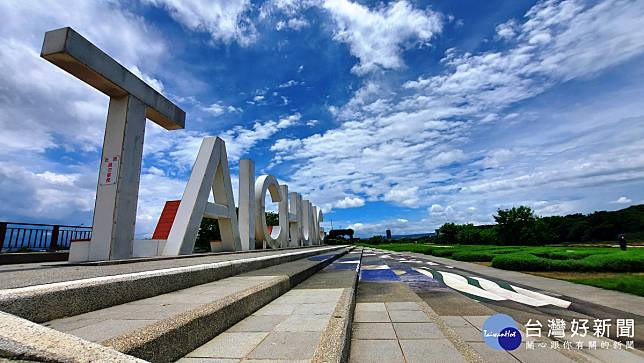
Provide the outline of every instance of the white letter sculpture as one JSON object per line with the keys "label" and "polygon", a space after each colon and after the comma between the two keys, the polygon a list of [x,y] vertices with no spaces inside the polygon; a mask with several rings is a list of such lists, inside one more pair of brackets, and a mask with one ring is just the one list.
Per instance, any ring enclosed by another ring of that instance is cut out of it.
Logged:
{"label": "white letter sculpture", "polygon": [[[222,243],[222,249],[226,251],[241,251],[241,244],[227,157],[224,141],[220,138],[206,137],[203,141],[181,201],[164,250],[164,255],[192,254],[201,221],[204,216],[218,220]],[[208,198],[211,188],[213,193],[215,203],[209,203]]]}
{"label": "white letter sculpture", "polygon": [[[256,180],[255,187],[256,221],[255,228],[255,241],[265,241],[270,248],[281,248],[283,242],[287,237],[288,230],[279,226],[274,226],[272,232],[269,233],[266,220],[265,201],[267,189],[270,193],[271,199],[274,203],[281,203],[284,198],[281,193],[280,186],[275,178],[270,175],[263,175]],[[281,217],[280,224],[283,224]]]}

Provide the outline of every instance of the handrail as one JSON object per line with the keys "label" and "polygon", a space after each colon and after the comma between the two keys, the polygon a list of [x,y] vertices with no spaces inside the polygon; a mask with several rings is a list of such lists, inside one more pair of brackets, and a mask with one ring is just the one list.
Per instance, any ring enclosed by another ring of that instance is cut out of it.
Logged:
{"label": "handrail", "polygon": [[[51,224],[44,224],[32,223],[12,222],[0,221],[0,224],[24,225],[37,226],[54,226]],[[90,225],[89,226],[81,225],[80,226],[76,225],[66,225],[58,224],[59,227],[80,228],[90,228],[94,227]]]}
{"label": "handrail", "polygon": [[57,225],[33,223],[8,222],[0,221],[0,252],[3,250],[9,251],[22,250],[47,250],[54,251],[60,249],[69,249],[72,240],[85,239],[91,238],[92,232],[92,226]]}

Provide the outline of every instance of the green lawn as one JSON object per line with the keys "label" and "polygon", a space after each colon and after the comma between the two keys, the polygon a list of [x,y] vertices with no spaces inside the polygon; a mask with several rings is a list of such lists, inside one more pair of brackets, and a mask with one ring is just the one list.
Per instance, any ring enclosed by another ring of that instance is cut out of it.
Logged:
{"label": "green lawn", "polygon": [[[476,245],[460,245],[448,246],[425,244],[403,243],[394,243],[369,246],[399,252],[406,251],[420,253],[470,262],[488,262],[492,267],[509,270],[538,273],[554,273],[552,277],[589,285],[631,293],[644,296],[644,276],[636,273],[644,272],[644,248],[630,248],[626,251],[611,247],[569,247],[563,246],[551,247]],[[557,272],[572,272],[581,273],[581,276],[569,277],[557,276]],[[595,273],[613,273],[612,276],[596,277]]]}
{"label": "green lawn", "polygon": [[602,288],[630,293],[641,296],[644,296],[644,276],[640,275],[631,275],[624,273],[623,276],[619,276],[607,278],[597,278],[591,277],[585,278],[567,279],[567,281],[594,286]]}

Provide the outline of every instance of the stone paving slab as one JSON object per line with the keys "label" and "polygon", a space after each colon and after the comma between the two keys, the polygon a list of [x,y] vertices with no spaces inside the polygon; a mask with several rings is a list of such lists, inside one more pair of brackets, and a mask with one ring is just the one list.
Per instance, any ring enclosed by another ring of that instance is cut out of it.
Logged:
{"label": "stone paving slab", "polygon": [[354,322],[353,326],[352,339],[366,340],[385,339],[389,340],[396,339],[396,333],[393,327],[393,324],[389,322],[385,323],[368,323]]}
{"label": "stone paving slab", "polygon": [[416,322],[402,323],[398,323],[394,322],[393,325],[398,339],[403,340],[428,339],[433,339],[444,338],[444,336],[437,326],[433,323]]}
{"label": "stone paving slab", "polygon": [[404,357],[398,341],[394,339],[390,340],[380,340],[356,339],[351,341],[351,348],[350,363],[404,363]]}
{"label": "stone paving slab", "polygon": [[[418,302],[409,301],[405,302],[397,302],[369,303],[357,303],[351,345],[350,362],[459,362],[466,362],[458,351],[437,326],[433,323],[422,309]],[[375,320],[380,321],[384,320],[387,322],[372,322]]]}
{"label": "stone paving slab", "polygon": [[407,363],[434,363],[464,363],[466,362],[448,339],[434,339],[429,342],[422,340],[400,340],[400,344]]}

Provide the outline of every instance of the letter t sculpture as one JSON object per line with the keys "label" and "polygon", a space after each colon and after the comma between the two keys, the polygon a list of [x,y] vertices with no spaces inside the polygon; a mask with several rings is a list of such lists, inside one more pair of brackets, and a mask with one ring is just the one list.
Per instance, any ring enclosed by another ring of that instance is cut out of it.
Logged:
{"label": "letter t sculpture", "polygon": [[185,125],[185,112],[72,29],[68,27],[46,32],[40,56],[107,95],[110,99],[103,145],[93,222],[93,233],[89,248],[89,260],[123,259],[131,257],[134,236],[146,117],[168,130],[182,129]]}

